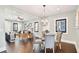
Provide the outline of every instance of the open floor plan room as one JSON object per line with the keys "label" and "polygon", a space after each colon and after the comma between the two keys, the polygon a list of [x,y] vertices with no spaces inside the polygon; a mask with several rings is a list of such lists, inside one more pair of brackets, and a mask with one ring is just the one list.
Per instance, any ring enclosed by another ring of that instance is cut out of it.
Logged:
{"label": "open floor plan room", "polygon": [[78,53],[79,51],[79,32],[78,34],[79,30],[79,5],[0,5],[0,53]]}

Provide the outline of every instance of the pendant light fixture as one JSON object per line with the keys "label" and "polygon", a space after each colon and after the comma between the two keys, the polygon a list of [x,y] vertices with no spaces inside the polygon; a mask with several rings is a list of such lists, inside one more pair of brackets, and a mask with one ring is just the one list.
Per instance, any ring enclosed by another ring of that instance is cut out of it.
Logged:
{"label": "pendant light fixture", "polygon": [[45,18],[45,9],[46,5],[43,5],[44,11],[43,17]]}
{"label": "pendant light fixture", "polygon": [[45,26],[48,24],[48,20],[46,19],[46,15],[45,14],[46,10],[45,9],[46,5],[43,5],[43,16],[42,21],[42,25]]}

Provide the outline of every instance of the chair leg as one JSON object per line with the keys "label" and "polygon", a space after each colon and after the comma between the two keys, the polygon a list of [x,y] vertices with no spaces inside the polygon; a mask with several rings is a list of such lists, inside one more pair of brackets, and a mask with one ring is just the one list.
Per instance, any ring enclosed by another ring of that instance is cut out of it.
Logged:
{"label": "chair leg", "polygon": [[45,54],[46,52],[46,47],[45,49]]}
{"label": "chair leg", "polygon": [[54,47],[53,49],[53,54],[54,52]]}
{"label": "chair leg", "polygon": [[56,46],[61,50],[61,42],[57,42]]}
{"label": "chair leg", "polygon": [[59,43],[59,48],[61,51],[61,43]]}

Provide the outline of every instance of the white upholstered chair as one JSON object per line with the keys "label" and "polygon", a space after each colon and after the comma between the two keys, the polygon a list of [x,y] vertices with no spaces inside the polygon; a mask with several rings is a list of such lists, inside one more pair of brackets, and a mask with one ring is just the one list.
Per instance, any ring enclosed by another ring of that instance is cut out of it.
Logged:
{"label": "white upholstered chair", "polygon": [[39,53],[41,49],[42,40],[37,38],[34,38],[33,45],[33,52],[35,53]]}
{"label": "white upholstered chair", "polygon": [[46,54],[46,49],[49,48],[53,50],[54,53],[54,49],[55,39],[55,35],[45,35],[45,52]]}

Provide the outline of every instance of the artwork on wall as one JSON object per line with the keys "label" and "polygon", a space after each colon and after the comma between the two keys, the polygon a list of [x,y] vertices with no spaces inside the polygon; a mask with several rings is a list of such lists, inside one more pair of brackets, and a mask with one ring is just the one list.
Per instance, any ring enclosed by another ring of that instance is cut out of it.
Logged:
{"label": "artwork on wall", "polygon": [[24,26],[24,30],[27,30],[32,27],[32,23],[28,23],[26,24],[25,22]]}
{"label": "artwork on wall", "polygon": [[56,32],[66,32],[66,19],[58,19],[60,20],[56,20]]}
{"label": "artwork on wall", "polygon": [[13,23],[13,31],[17,32],[18,30],[18,23]]}
{"label": "artwork on wall", "polygon": [[38,22],[34,22],[34,30],[35,32],[39,32],[39,23]]}

